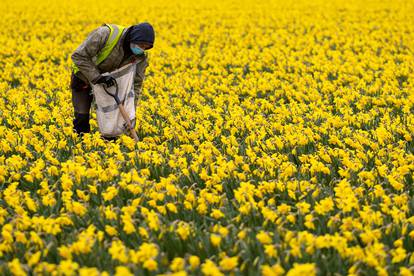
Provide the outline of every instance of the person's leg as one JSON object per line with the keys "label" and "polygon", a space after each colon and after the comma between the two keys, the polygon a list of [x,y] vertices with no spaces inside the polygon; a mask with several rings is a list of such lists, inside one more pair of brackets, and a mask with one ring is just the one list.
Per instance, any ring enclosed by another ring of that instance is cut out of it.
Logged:
{"label": "person's leg", "polygon": [[75,132],[80,135],[84,133],[89,133],[90,131],[89,117],[91,104],[93,99],[93,95],[91,95],[91,87],[86,83],[72,73],[71,79],[72,101],[74,109],[74,118],[73,123]]}

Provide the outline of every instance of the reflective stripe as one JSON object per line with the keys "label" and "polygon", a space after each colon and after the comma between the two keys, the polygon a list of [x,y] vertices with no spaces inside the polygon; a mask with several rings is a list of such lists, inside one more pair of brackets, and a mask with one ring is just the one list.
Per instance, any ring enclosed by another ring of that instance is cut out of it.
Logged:
{"label": "reflective stripe", "polygon": [[116,38],[119,32],[119,27],[116,25],[108,25],[111,30],[112,28],[108,42],[109,44],[113,42]]}
{"label": "reflective stripe", "polygon": [[74,62],[73,64],[72,62],[72,68],[75,75],[79,70],[79,69]]}
{"label": "reflective stripe", "polygon": [[112,24],[104,24],[110,28],[110,34],[108,39],[104,47],[99,53],[97,56],[96,65],[98,65],[101,63],[109,56],[113,49],[116,45],[120,38],[122,33],[125,28],[124,27]]}
{"label": "reflective stripe", "polygon": [[[96,108],[100,111],[104,113],[108,113],[113,111],[117,109],[118,107],[118,105],[116,104],[111,105],[102,107],[101,107],[97,105],[96,104]],[[127,94],[127,97],[132,98],[134,97],[134,93],[133,90],[129,90],[131,91]],[[122,101],[123,102],[126,100]]]}

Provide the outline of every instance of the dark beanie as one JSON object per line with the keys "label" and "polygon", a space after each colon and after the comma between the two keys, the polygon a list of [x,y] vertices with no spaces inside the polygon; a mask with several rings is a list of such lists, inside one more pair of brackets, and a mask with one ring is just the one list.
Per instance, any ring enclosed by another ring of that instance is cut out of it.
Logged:
{"label": "dark beanie", "polygon": [[151,48],[153,47],[155,36],[153,26],[146,22],[137,25],[133,25],[131,28],[129,35],[129,41],[135,43],[141,42],[145,42],[151,44]]}

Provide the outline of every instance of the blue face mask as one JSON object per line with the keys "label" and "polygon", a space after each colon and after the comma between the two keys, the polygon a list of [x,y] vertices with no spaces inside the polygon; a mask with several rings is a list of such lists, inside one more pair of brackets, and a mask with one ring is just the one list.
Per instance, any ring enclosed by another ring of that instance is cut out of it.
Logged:
{"label": "blue face mask", "polygon": [[131,51],[132,51],[134,55],[139,56],[144,54],[144,50],[139,47],[138,45],[131,43],[130,45]]}

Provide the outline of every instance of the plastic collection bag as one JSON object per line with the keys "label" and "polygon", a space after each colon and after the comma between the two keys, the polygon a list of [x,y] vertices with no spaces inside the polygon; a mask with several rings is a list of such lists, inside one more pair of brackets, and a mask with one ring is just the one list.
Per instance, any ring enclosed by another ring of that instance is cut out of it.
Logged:
{"label": "plastic collection bag", "polygon": [[[102,84],[92,85],[92,90],[94,95],[96,107],[97,119],[99,130],[104,137],[116,137],[128,131],[127,125],[120,112],[114,98],[106,93]],[[134,98],[135,96],[133,83],[134,81],[134,76],[136,68],[136,63],[130,63],[114,71],[103,74],[104,75],[110,75],[116,79],[118,86],[118,96],[121,101],[131,121],[135,119],[135,109]],[[109,90],[113,89],[115,92],[116,86],[106,88]]]}

